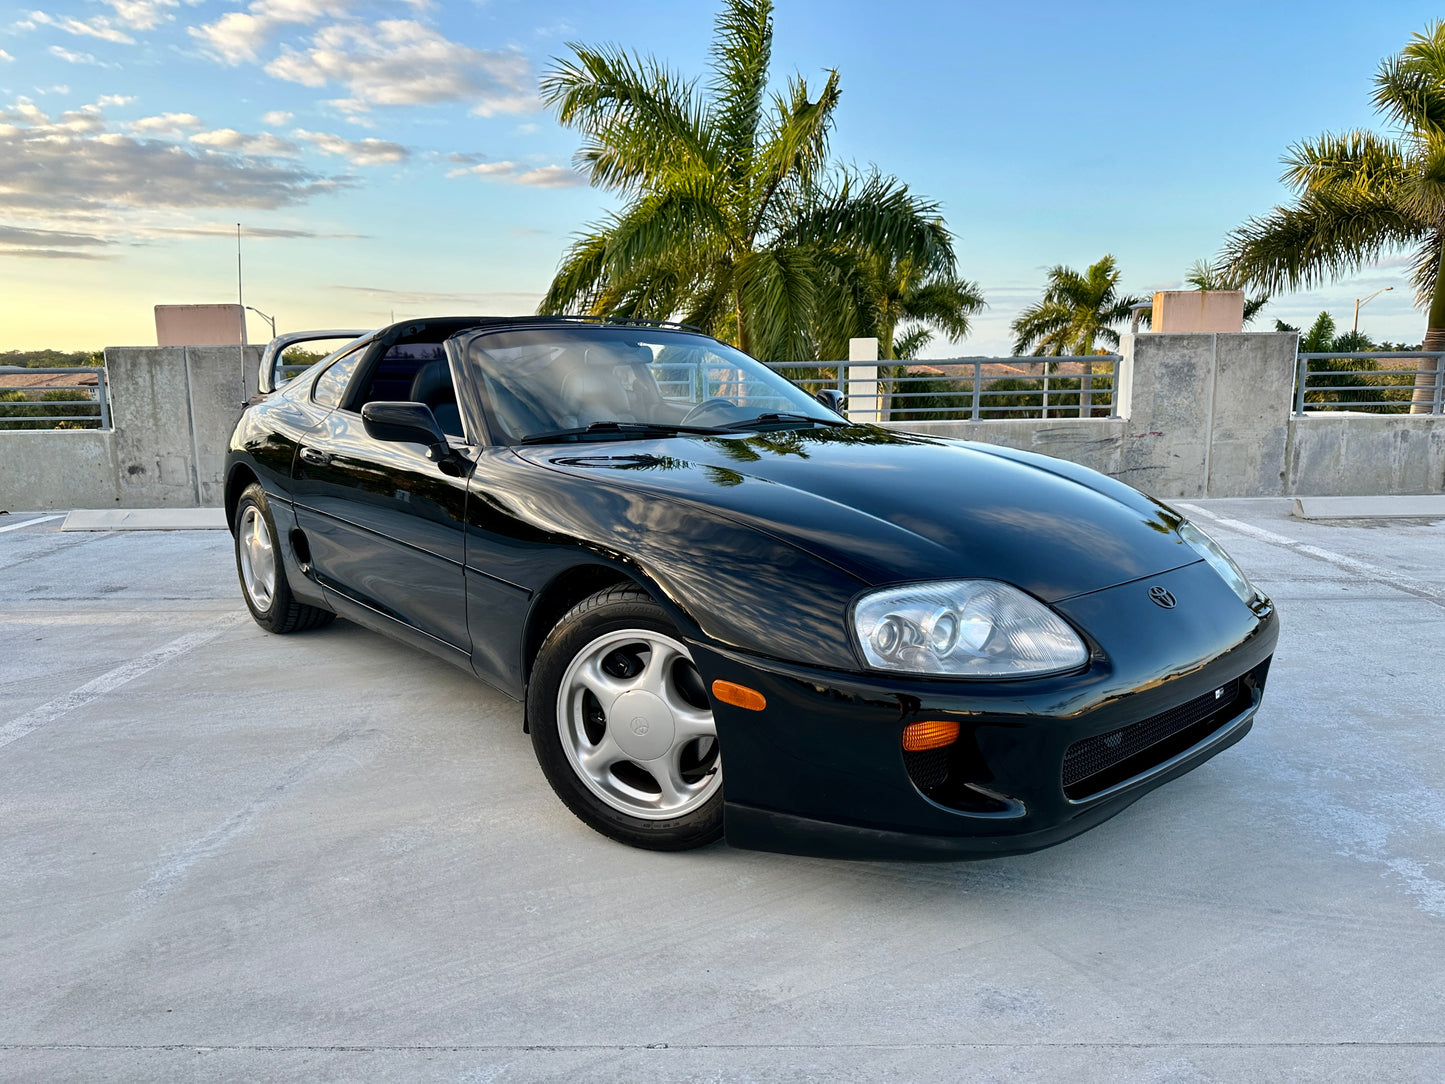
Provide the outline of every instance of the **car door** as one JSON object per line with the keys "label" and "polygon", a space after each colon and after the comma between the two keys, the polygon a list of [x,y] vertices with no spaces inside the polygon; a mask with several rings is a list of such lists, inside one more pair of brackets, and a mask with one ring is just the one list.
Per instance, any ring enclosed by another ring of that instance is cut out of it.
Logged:
{"label": "car door", "polygon": [[[402,636],[435,653],[464,664],[469,655],[463,570],[466,479],[445,474],[419,444],[377,441],[368,435],[359,412],[378,366],[388,362],[388,352],[361,365],[347,390],[326,418],[321,430],[301,443],[293,471],[297,521],[307,537],[315,575],[339,611],[364,623]],[[464,437],[453,441],[465,455]]]}

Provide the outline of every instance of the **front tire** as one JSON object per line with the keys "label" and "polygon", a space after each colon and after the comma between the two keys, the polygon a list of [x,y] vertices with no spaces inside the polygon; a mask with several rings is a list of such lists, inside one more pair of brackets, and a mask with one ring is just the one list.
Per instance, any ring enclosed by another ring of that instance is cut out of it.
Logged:
{"label": "front tire", "polygon": [[243,491],[236,510],[235,550],[238,575],[246,604],[256,622],[268,631],[279,634],[319,627],[335,619],[335,613],[296,600],[289,587],[280,547],[280,538],[264,491],[258,483],[252,483]]}
{"label": "front tire", "polygon": [[647,850],[684,850],[720,839],[723,829],[723,789],[716,729],[706,689],[689,653],[660,606],[636,586],[618,586],[594,594],[567,613],[543,642],[528,688],[527,707],[534,752],[553,790],[580,820],[610,838]]}

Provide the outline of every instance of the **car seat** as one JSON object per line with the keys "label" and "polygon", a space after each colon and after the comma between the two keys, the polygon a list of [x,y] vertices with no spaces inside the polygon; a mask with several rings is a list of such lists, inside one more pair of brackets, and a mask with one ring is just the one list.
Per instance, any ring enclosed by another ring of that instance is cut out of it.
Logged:
{"label": "car seat", "polygon": [[464,436],[451,373],[447,361],[443,359],[426,363],[417,371],[410,388],[410,401],[426,404],[432,411],[443,433],[459,437]]}

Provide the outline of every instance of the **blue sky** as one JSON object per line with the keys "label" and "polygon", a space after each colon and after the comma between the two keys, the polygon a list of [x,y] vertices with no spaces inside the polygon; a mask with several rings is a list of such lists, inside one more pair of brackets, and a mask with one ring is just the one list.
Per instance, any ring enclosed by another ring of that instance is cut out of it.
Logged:
{"label": "blue sky", "polygon": [[[0,10],[0,349],[154,343],[153,304],[235,300],[235,223],[243,223],[246,302],[276,316],[280,328],[377,325],[396,315],[532,311],[570,234],[614,204],[570,170],[575,140],[536,101],[536,79],[571,42],[615,41],[658,56],[689,75],[703,72],[715,5],[692,0],[630,3],[265,0],[36,0],[45,7]],[[990,306],[963,347],[936,342],[928,354],[1008,353],[1008,321],[1039,292],[1049,265],[1083,266],[1112,251],[1133,294],[1178,286],[1190,262],[1216,253],[1228,229],[1284,199],[1278,159],[1290,142],[1325,130],[1374,125],[1368,99],[1375,66],[1439,13],[1421,3],[984,4],[896,0],[892,4],[779,0],[775,21],[774,78],[840,69],[843,93],[832,150],[841,161],[877,165],[943,205],[965,275],[978,281]],[[1354,298],[1393,285],[1365,309],[1360,326],[1375,337],[1419,341],[1425,320],[1413,307],[1403,260],[1390,259],[1344,282],[1275,299],[1260,324],[1309,322],[1324,307],[1348,326]],[[253,316],[252,339],[270,335]]]}

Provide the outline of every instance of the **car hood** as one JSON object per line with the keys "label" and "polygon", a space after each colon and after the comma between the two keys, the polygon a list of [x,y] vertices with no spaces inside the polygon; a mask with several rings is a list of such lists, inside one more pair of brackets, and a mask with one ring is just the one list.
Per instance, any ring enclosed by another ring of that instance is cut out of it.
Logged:
{"label": "car hood", "polygon": [[1072,464],[982,444],[914,436],[867,426],[782,431],[729,438],[674,438],[523,447],[517,453],[530,462],[577,478],[691,504],[784,540],[872,585],[949,578],[990,578],[1011,583],[1050,603],[1189,564],[1199,558],[1175,533],[1180,518],[1164,506],[1115,481]]}

